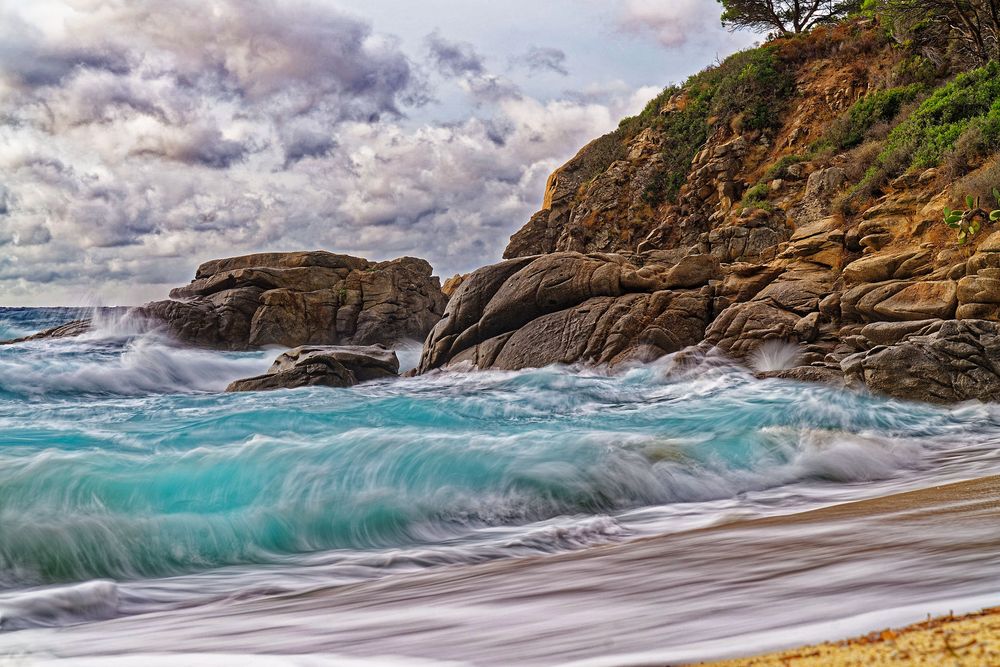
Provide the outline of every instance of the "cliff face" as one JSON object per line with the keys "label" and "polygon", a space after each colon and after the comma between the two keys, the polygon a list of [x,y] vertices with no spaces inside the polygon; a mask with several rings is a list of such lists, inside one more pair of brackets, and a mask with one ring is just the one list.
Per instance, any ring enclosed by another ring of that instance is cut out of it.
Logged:
{"label": "cliff face", "polygon": [[[832,380],[929,400],[982,398],[1000,387],[1000,365],[986,348],[961,350],[971,339],[994,341],[1000,309],[1000,235],[985,229],[962,246],[942,220],[943,209],[962,200],[960,188],[989,192],[991,177],[1000,174],[990,122],[992,100],[973,102],[996,73],[976,72],[957,78],[890,41],[878,24],[854,21],[735,56],[658,97],[640,116],[624,120],[618,130],[589,144],[549,178],[542,208],[512,239],[503,256],[513,261],[471,274],[456,291],[445,317],[428,339],[423,370],[468,360],[481,367],[517,368],[556,361],[615,362],[671,352],[695,342],[738,359],[753,358],[767,340],[797,345],[799,366],[770,373],[791,377]],[[595,288],[592,280],[549,303],[541,296],[573,279],[570,264],[591,275],[618,275],[615,286]],[[705,265],[695,280],[681,285],[666,278],[673,268]],[[942,325],[957,319],[986,320],[974,325]],[[666,314],[673,303],[683,303],[682,316]],[[893,375],[909,373],[910,384],[893,381]],[[631,321],[616,331],[607,319]],[[555,253],[550,261],[518,259]],[[623,277],[647,275],[645,283]]]}
{"label": "cliff face", "polygon": [[[756,233],[750,249],[772,249],[788,237],[787,212],[805,197],[807,177],[831,159],[795,164],[836,118],[867,93],[891,80],[895,57],[874,26],[857,26],[815,36],[807,46],[796,40],[779,41],[761,49],[736,56],[720,66],[695,77],[684,87],[667,89],[639,116],[624,120],[618,130],[589,144],[548,179],[542,209],[513,237],[503,256],[509,258],[559,251],[636,253],[645,250],[675,249],[706,241],[715,246],[730,245],[727,239],[702,237],[707,233],[728,227],[769,228],[770,232]],[[779,163],[783,167],[769,181],[780,180],[771,202],[781,211],[745,210],[740,201],[747,191]],[[812,210],[807,215],[815,218],[822,210]],[[809,201],[815,207],[822,209],[822,202]],[[720,248],[717,252],[722,259],[728,254]]]}

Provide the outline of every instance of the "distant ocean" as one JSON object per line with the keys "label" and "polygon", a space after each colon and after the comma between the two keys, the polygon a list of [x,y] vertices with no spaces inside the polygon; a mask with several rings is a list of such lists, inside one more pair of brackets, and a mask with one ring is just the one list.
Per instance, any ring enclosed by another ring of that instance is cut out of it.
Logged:
{"label": "distant ocean", "polygon": [[[906,552],[888,565],[873,553],[844,573],[855,553],[801,562],[790,545],[765,556],[732,530],[754,520],[1000,472],[1000,409],[979,405],[938,408],[779,381],[762,381],[724,364],[668,375],[669,359],[616,374],[567,367],[517,372],[447,373],[340,389],[311,389],[254,394],[220,393],[231,380],[264,372],[278,352],[224,353],[178,347],[136,322],[101,316],[95,331],[82,337],[0,346],[0,655],[103,660],[144,654],[143,666],[163,655],[221,664],[250,653],[287,665],[311,655],[365,662],[505,664],[503,645],[549,647],[506,664],[545,664],[639,650],[680,648],[740,632],[761,632],[794,622],[830,622],[878,610],[955,598],[974,600],[1000,592],[1000,531],[971,524],[948,537],[955,561]],[[638,617],[617,617],[613,593],[595,603],[584,562],[599,563],[604,551],[663,534],[697,535],[706,560],[677,558],[666,572],[677,581],[635,609]],[[569,592],[562,612],[542,613],[529,585],[519,592],[519,563],[534,563],[547,558]],[[0,339],[21,336],[80,317],[78,309],[0,309]],[[697,568],[727,556],[729,565],[711,571],[746,574],[787,561],[789,578],[746,592]],[[473,578],[488,572],[492,583],[465,603],[435,607],[444,576]],[[586,633],[589,623],[614,624],[615,642],[571,642],[567,627]],[[686,610],[700,610],[701,625],[667,619]],[[828,581],[829,588],[795,588],[795,572],[806,582]],[[490,602],[506,586],[515,607]],[[416,349],[402,350],[403,367],[416,364]],[[789,619],[789,599],[799,599],[801,610]],[[885,592],[886,579],[910,582]],[[900,549],[920,540],[900,537]],[[869,540],[889,539],[881,528]]]}

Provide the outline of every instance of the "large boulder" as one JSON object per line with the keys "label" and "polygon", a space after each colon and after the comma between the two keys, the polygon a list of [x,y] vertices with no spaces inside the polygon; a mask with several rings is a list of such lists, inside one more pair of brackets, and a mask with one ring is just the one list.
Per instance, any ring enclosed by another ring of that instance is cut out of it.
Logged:
{"label": "large boulder", "polygon": [[232,382],[227,388],[226,392],[260,391],[306,387],[311,386],[348,387],[363,382],[387,378],[397,377],[400,364],[395,353],[382,346],[301,346],[281,354],[272,365],[266,374]]}
{"label": "large boulder", "polygon": [[817,280],[803,279],[799,280],[777,280],[764,287],[748,301],[734,303],[725,308],[710,324],[705,335],[705,342],[720,349],[735,359],[746,359],[766,341],[810,342],[816,332],[820,302],[830,291],[830,285]]}
{"label": "large boulder", "polygon": [[485,267],[469,275],[454,294],[443,317],[426,340],[420,366],[420,372],[466,363],[482,369],[517,369],[559,363],[581,362],[613,365],[634,359],[652,359],[700,342],[711,310],[712,290],[708,285],[718,268],[714,258],[701,257],[705,267],[697,267],[699,260],[690,258],[674,266],[655,264],[640,266],[619,255],[562,252],[535,257],[520,258]]}
{"label": "large boulder", "polygon": [[308,344],[335,345],[393,344],[402,340],[423,340],[443,313],[447,300],[429,264],[424,260],[406,257],[378,264],[364,259],[320,251],[312,252],[266,253],[209,261],[200,266],[192,283],[171,291],[171,300],[149,303],[137,309],[138,314],[163,326],[169,334],[183,342],[209,347],[238,350],[274,345],[291,347]]}
{"label": "large boulder", "polygon": [[841,364],[849,386],[907,399],[944,403],[967,400],[995,401],[1000,393],[1000,323],[980,320],[931,320],[873,328],[865,327],[860,334],[872,348],[844,358]]}

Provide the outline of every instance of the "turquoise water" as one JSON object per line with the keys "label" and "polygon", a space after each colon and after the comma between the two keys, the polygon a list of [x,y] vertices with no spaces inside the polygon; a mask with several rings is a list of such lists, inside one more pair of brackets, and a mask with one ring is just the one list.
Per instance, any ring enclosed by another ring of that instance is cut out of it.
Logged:
{"label": "turquoise water", "polygon": [[[349,389],[317,389],[251,394],[221,394],[228,381],[262,372],[278,352],[224,353],[178,348],[136,322],[112,320],[83,338],[0,346],[0,630],[79,623],[236,597],[301,591],[320,584],[367,581],[395,573],[569,551],[715,523],[728,517],[780,514],[945,480],[980,476],[997,470],[998,412],[984,405],[945,409],[880,399],[820,387],[754,379],[743,371],[714,362],[679,374],[667,361],[614,374],[554,367],[516,373],[455,373],[373,383]],[[0,309],[0,330],[16,336],[74,318],[71,311]]]}

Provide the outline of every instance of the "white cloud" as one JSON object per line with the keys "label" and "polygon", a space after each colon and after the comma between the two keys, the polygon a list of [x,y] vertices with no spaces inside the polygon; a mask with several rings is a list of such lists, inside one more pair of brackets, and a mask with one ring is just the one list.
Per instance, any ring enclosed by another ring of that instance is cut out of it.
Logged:
{"label": "white cloud", "polygon": [[402,115],[407,108],[427,102],[429,92],[418,67],[403,54],[394,38],[376,34],[367,23],[330,7],[297,1],[257,1],[49,0],[49,12],[0,15],[0,303],[77,302],[83,294],[101,293],[105,301],[123,303],[163,296],[167,285],[187,282],[197,264],[212,257],[255,251],[323,248],[381,259],[407,254],[428,258],[442,274],[468,270],[497,259],[508,238],[539,205],[547,175],[584,143],[615,126],[620,116],[637,111],[655,91],[616,87],[592,90],[588,95],[544,102],[523,95],[513,83],[489,73],[474,49],[460,46],[456,77],[484,115],[453,124],[413,124]]}
{"label": "white cloud", "polygon": [[665,47],[674,49],[686,46],[693,41],[730,42],[733,46],[746,43],[746,38],[728,36],[721,26],[721,6],[716,2],[708,0],[623,0],[618,18],[620,26],[623,30],[653,38]]}

